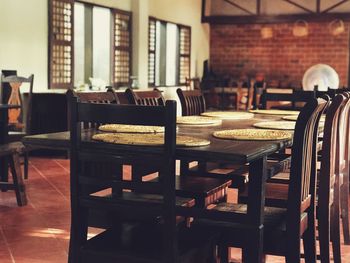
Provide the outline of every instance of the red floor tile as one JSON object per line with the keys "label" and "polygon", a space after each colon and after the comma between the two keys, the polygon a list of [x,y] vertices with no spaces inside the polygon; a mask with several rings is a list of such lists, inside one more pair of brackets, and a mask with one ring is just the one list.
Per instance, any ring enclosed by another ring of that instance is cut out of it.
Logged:
{"label": "red floor tile", "polygon": [[[0,192],[0,263],[62,263],[67,262],[69,240],[70,222],[69,179],[69,160],[63,159],[52,159],[30,158],[29,178],[26,182],[26,186],[29,204],[24,207],[17,207],[15,196],[12,191],[4,192]],[[342,246],[342,250],[343,262],[350,262],[350,246]],[[231,249],[231,262],[240,262],[240,249]],[[267,256],[267,263],[280,263],[285,261],[282,257]],[[229,201],[234,202],[237,197],[236,191],[230,191]],[[130,176],[130,167],[126,167],[125,170],[128,179]],[[91,233],[96,233],[97,229],[92,229]]]}

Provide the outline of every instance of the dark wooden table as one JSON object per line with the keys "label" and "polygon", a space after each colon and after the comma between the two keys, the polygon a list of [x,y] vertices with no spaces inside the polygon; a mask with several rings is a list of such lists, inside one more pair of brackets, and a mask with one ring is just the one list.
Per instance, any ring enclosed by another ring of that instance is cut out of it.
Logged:
{"label": "dark wooden table", "polygon": [[[292,144],[292,140],[270,141],[248,141],[226,140],[218,139],[213,137],[212,133],[216,130],[235,128],[251,128],[253,123],[264,120],[276,120],[282,118],[279,116],[255,115],[254,119],[242,120],[223,121],[222,125],[202,127],[180,127],[178,133],[209,139],[211,143],[210,145],[201,147],[178,147],[176,151],[176,158],[182,160],[221,161],[225,161],[235,164],[242,164],[249,163],[249,189],[254,189],[249,191],[248,201],[247,222],[249,224],[251,232],[251,246],[243,252],[246,262],[262,262],[263,255],[262,250],[263,244],[263,228],[265,193],[265,183],[267,178],[266,167],[266,160],[267,156]],[[60,132],[62,133],[43,134],[24,137],[23,143],[27,145],[59,149],[69,149],[69,132]],[[83,138],[84,143],[93,143],[97,149],[103,149],[104,152],[113,151],[113,144],[108,144],[90,140],[92,135],[97,131],[84,131]],[[157,151],[158,147],[124,146],[127,147],[138,147],[148,152]]]}
{"label": "dark wooden table", "polygon": [[[8,138],[8,111],[9,109],[13,109],[20,108],[20,105],[19,105],[0,104],[0,145],[4,144],[7,142]],[[2,158],[0,158],[0,176],[2,181],[7,181],[8,177],[8,166],[6,161]]]}

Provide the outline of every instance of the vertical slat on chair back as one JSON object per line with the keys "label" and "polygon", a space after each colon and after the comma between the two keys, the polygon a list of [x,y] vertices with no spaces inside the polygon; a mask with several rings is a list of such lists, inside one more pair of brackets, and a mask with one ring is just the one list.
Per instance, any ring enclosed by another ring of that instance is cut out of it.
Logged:
{"label": "vertical slat on chair back", "polygon": [[320,117],[327,104],[326,100],[320,99],[311,99],[304,107],[300,113],[297,120],[293,139],[292,155],[290,180],[288,196],[288,217],[287,224],[290,225],[286,228],[297,233],[300,229],[300,214],[309,208],[313,206],[313,201],[315,190],[316,153],[317,131]]}
{"label": "vertical slat on chair back", "polygon": [[333,99],[331,104],[327,112],[326,117],[324,128],[323,142],[322,147],[322,156],[320,176],[319,181],[319,185],[318,204],[322,210],[329,214],[329,205],[332,198],[331,193],[333,193],[334,186],[336,179],[336,172],[335,174],[336,167],[339,163],[339,155],[337,158],[337,152],[338,140],[340,139],[338,135],[345,136],[342,134],[338,134],[340,126],[342,126],[340,115],[342,111],[348,109],[347,100],[341,93]]}
{"label": "vertical slat on chair back", "polygon": [[201,91],[199,90],[183,90],[179,88],[178,87],[177,92],[178,96],[181,103],[182,111],[182,116],[200,115],[202,113],[206,110],[206,106],[205,99]]}
{"label": "vertical slat on chair back", "polygon": [[128,88],[125,92],[130,104],[137,105],[158,106],[164,106],[165,104],[165,100],[161,93],[162,92],[157,89],[156,89],[149,91],[133,91],[132,89]]}
{"label": "vertical slat on chair back", "polygon": [[[71,133],[71,193],[72,215],[72,226],[79,223],[77,215],[81,207],[81,203],[88,198],[95,200],[100,200],[104,197],[86,196],[89,192],[84,191],[84,184],[96,184],[104,188],[127,189],[138,191],[147,191],[161,196],[160,205],[156,206],[151,201],[149,205],[140,205],[139,201],[120,202],[120,195],[116,194],[106,200],[113,210],[117,210],[132,216],[138,220],[146,215],[161,216],[163,221],[164,245],[163,252],[165,257],[175,255],[174,251],[177,249],[176,234],[175,195],[175,159],[176,133],[176,101],[167,101],[165,106],[149,106],[127,105],[101,104],[80,102],[73,92],[67,92],[70,107]],[[152,147],[147,150],[134,146],[103,144],[104,143],[83,142],[80,122],[93,122],[146,125],[165,126],[164,147]],[[91,161],[103,163],[108,162],[118,165],[138,162],[142,163],[146,162],[156,165],[159,170],[160,182],[147,182],[129,181],[119,178],[98,176],[94,178],[87,178],[84,173],[87,168],[83,170],[85,162],[90,163]]]}

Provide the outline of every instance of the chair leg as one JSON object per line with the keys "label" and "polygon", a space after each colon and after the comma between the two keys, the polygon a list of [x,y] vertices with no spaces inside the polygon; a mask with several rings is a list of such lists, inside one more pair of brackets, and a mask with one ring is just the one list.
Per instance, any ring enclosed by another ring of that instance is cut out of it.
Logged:
{"label": "chair leg", "polygon": [[29,164],[28,165],[29,161],[29,155],[27,151],[24,154],[23,159],[24,157],[24,179],[28,179],[28,172],[29,166],[28,168]]}
{"label": "chair leg", "polygon": [[300,263],[301,253],[300,251],[300,239],[299,242],[293,242],[296,244],[291,245],[293,244],[288,245],[288,248],[285,257],[286,263]]}
{"label": "chair leg", "polygon": [[305,257],[305,262],[308,263],[315,263],[316,261],[317,256],[316,253],[316,233],[315,226],[314,222],[309,222],[309,223],[308,227],[303,236],[304,253]]}
{"label": "chair leg", "polygon": [[23,181],[20,163],[20,158],[18,153],[15,153],[10,156],[9,157],[9,163],[11,172],[13,179],[14,188],[16,195],[17,202],[18,206],[23,206],[27,204],[27,199],[25,191],[25,186]]}
{"label": "chair leg", "polygon": [[[318,234],[319,238],[320,254],[320,259],[322,263],[329,263],[330,261],[330,252],[329,248],[330,240],[330,228],[329,215],[327,211],[322,212],[318,211],[320,212],[318,216]],[[325,210],[329,209],[326,206]],[[319,210],[321,210],[321,208],[319,205]]]}
{"label": "chair leg", "polygon": [[225,245],[220,244],[218,247],[219,255],[220,259],[220,263],[228,263],[229,261],[229,247],[228,247]]}
{"label": "chair leg", "polygon": [[342,221],[344,244],[349,245],[350,243],[350,239],[349,220],[349,193],[349,176],[344,174],[343,181],[343,185],[341,186],[340,193],[341,216]]}
{"label": "chair leg", "polygon": [[339,189],[339,176],[338,178],[337,176],[336,181],[334,188],[334,199],[333,203],[331,207],[330,222],[330,227],[332,246],[334,263],[340,263],[341,261],[341,257],[340,236],[340,222],[339,201],[339,194],[340,196]]}

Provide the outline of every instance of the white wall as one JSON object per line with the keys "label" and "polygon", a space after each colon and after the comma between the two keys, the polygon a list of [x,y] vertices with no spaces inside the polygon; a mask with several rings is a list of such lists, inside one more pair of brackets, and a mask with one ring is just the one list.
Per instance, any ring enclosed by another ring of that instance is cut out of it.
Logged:
{"label": "white wall", "polygon": [[48,0],[0,0],[0,69],[16,69],[19,75],[26,76],[30,74],[34,74],[34,90],[38,90],[47,89],[48,71],[47,73],[48,63],[48,27],[47,23],[48,19]]}
{"label": "white wall", "polygon": [[[48,88],[48,0],[0,0],[0,69],[17,69],[19,75],[28,75],[32,73],[35,75],[34,88],[35,91],[42,91]],[[201,24],[200,20],[201,4],[201,0],[83,0],[86,2],[99,4],[124,10],[133,12],[133,18],[134,22],[133,27],[133,46],[133,75],[138,75],[141,88],[147,88],[148,42],[148,15],[152,16],[172,22],[179,23],[191,26],[192,32],[191,76],[201,76],[203,61],[209,57],[209,27],[205,24]],[[169,89],[166,93],[173,93]]]}

